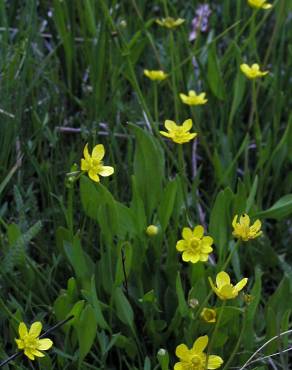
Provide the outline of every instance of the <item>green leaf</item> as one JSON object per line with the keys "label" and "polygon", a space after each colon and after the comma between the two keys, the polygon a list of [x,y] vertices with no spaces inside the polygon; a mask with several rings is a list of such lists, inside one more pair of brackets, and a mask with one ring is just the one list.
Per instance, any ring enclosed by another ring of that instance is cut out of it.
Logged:
{"label": "green leaf", "polygon": [[176,279],[176,291],[178,299],[178,305],[179,311],[182,317],[186,317],[187,316],[189,311],[188,306],[185,299],[184,292],[182,285],[181,278],[180,279],[180,274],[178,271]]}
{"label": "green leaf", "polygon": [[121,288],[117,287],[116,287],[114,291],[114,301],[116,309],[116,313],[119,319],[125,324],[129,326],[133,333],[135,331],[134,328],[134,315],[133,310],[128,300],[124,294]]}
{"label": "green leaf", "polygon": [[88,303],[82,312],[78,321],[75,325],[77,330],[79,346],[79,362],[78,360],[79,367],[77,368],[81,369],[81,367],[83,360],[89,352],[94,342],[96,336],[97,330],[97,323],[95,314],[93,308]]}
{"label": "green leaf", "polygon": [[174,180],[169,182],[165,188],[163,192],[161,202],[158,209],[158,213],[161,227],[164,232],[168,226],[168,224],[172,214],[176,198],[177,190],[177,179]]}
{"label": "green leaf", "polygon": [[229,187],[224,190],[220,191],[216,198],[215,203],[211,212],[210,218],[209,229],[210,234],[214,240],[215,248],[218,248],[219,252],[219,262],[223,261],[223,256],[228,252],[227,245],[231,228],[231,224],[230,207],[232,200],[233,194]]}
{"label": "green leaf", "polygon": [[226,96],[225,89],[224,80],[223,80],[216,52],[216,45],[214,41],[210,47],[209,45],[208,52],[208,68],[207,77],[209,86],[212,92],[218,99],[223,100],[225,99],[225,94]]}
{"label": "green leaf", "polygon": [[117,257],[118,255],[117,261],[115,279],[115,285],[117,286],[121,285],[124,281],[125,280],[123,266],[123,261],[122,261],[124,258],[124,262],[126,275],[128,277],[131,267],[132,263],[133,249],[129,242],[125,242],[120,245],[119,246],[117,250]]}
{"label": "green leaf", "polygon": [[143,201],[145,208],[148,220],[150,223],[153,210],[158,206],[162,191],[162,184],[164,177],[165,166],[164,165],[164,154],[158,142],[151,134],[132,124],[130,126],[136,138],[136,147],[134,161],[134,172],[137,189]]}
{"label": "green leaf", "polygon": [[258,212],[254,215],[254,217],[267,218],[277,219],[281,219],[287,216],[292,213],[292,194],[287,194],[281,198],[270,208],[264,211]]}

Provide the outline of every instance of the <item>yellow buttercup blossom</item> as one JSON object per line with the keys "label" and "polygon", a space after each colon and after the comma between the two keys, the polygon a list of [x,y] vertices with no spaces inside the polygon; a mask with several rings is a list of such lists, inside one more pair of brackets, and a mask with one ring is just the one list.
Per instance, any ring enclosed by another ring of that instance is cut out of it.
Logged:
{"label": "yellow buttercup blossom", "polygon": [[247,78],[252,79],[263,77],[269,73],[268,71],[261,71],[260,68],[259,64],[255,63],[250,67],[249,65],[245,64],[241,64],[240,67],[241,71],[244,73]]}
{"label": "yellow buttercup blossom", "polygon": [[248,240],[257,238],[258,237],[262,234],[261,227],[261,221],[257,219],[252,226],[251,224],[250,226],[250,219],[248,215],[244,214],[239,218],[239,222],[237,222],[238,216],[236,214],[233,220],[232,225],[234,229],[232,235],[233,233],[233,236],[244,241],[248,241]]}
{"label": "yellow buttercup blossom", "polygon": [[159,228],[155,225],[149,225],[146,229],[146,234],[151,237],[157,235],[159,231]]}
{"label": "yellow buttercup blossom", "polygon": [[181,360],[174,365],[174,370],[194,370],[215,369],[219,368],[223,363],[223,359],[216,355],[208,355],[204,351],[208,344],[208,340],[209,340],[207,335],[197,338],[190,350],[185,344],[181,344],[176,347],[176,356]]}
{"label": "yellow buttercup blossom", "polygon": [[181,144],[188,142],[195,138],[197,135],[197,133],[191,133],[189,132],[192,127],[192,121],[193,120],[189,119],[185,121],[184,121],[182,125],[177,125],[174,121],[168,120],[165,121],[165,127],[168,131],[169,132],[161,131],[160,130],[161,135],[162,135],[169,138],[176,143]]}
{"label": "yellow buttercup blossom", "polygon": [[200,261],[206,262],[208,259],[208,255],[214,250],[211,246],[213,243],[213,239],[209,236],[204,236],[204,230],[203,226],[199,225],[192,230],[187,227],[183,229],[182,234],[183,239],[178,241],[176,245],[176,249],[182,253],[182,257],[183,261],[188,262],[196,263]]}
{"label": "yellow buttercup blossom", "polygon": [[157,19],[156,22],[158,24],[161,26],[165,27],[170,29],[175,28],[179,26],[183,23],[185,22],[185,20],[181,18],[175,19],[171,17],[167,17],[165,18],[160,19],[162,20]]}
{"label": "yellow buttercup blossom", "polygon": [[160,70],[152,70],[144,69],[144,75],[153,81],[160,81],[164,80],[169,76],[164,71]]}
{"label": "yellow buttercup blossom", "polygon": [[47,338],[39,339],[40,334],[42,329],[42,325],[41,322],[35,322],[30,326],[29,332],[24,322],[21,322],[18,329],[20,338],[15,340],[19,349],[24,350],[24,354],[30,359],[33,360],[37,357],[43,357],[45,356],[41,351],[47,350],[51,348],[53,344],[52,340]]}
{"label": "yellow buttercup blossom", "polygon": [[215,323],[216,321],[216,311],[213,309],[207,308],[203,308],[202,312],[201,312],[200,316],[205,322],[210,323]]}
{"label": "yellow buttercup blossom", "polygon": [[222,271],[222,272],[218,273],[216,277],[216,287],[214,284],[211,278],[209,276],[209,281],[212,289],[221,300],[224,300],[233,299],[237,297],[239,292],[240,291],[244,288],[247,283],[248,279],[246,278],[243,279],[234,286],[230,283],[230,278],[228,274],[226,272]]}
{"label": "yellow buttercup blossom", "polygon": [[273,5],[269,3],[265,0],[248,0],[248,3],[251,7],[259,9],[270,9],[272,6]]}
{"label": "yellow buttercup blossom", "polygon": [[195,91],[194,90],[190,90],[188,93],[188,95],[181,93],[179,95],[183,103],[191,106],[200,105],[206,104],[208,100],[206,98],[205,100],[206,93],[204,92],[197,95]]}
{"label": "yellow buttercup blossom", "polygon": [[104,166],[102,160],[105,154],[104,146],[100,143],[93,148],[91,156],[89,153],[88,148],[88,144],[86,144],[83,152],[84,158],[81,159],[81,171],[87,171],[89,176],[93,181],[98,182],[100,181],[99,175],[105,177],[112,175],[114,172],[114,168],[110,166]]}

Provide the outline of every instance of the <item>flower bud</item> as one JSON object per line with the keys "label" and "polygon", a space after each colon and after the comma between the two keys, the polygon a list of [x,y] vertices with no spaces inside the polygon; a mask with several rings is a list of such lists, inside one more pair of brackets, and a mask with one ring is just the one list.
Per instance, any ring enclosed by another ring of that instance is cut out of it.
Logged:
{"label": "flower bud", "polygon": [[155,225],[149,225],[146,230],[146,234],[151,237],[152,237],[158,234],[159,230],[159,228]]}

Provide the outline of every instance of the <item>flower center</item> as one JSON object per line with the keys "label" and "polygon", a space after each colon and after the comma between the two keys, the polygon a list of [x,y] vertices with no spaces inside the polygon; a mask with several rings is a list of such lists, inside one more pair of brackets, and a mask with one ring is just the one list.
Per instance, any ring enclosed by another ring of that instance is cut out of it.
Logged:
{"label": "flower center", "polygon": [[190,248],[191,248],[193,252],[199,252],[200,250],[200,239],[196,238],[192,238],[190,241]]}
{"label": "flower center", "polygon": [[192,370],[199,370],[203,369],[203,364],[204,366],[201,356],[195,355],[194,355],[191,360],[192,368]]}
{"label": "flower center", "polygon": [[37,345],[37,340],[38,340],[37,338],[33,338],[28,335],[29,336],[27,336],[23,338],[24,346],[25,348],[32,349],[36,349]]}

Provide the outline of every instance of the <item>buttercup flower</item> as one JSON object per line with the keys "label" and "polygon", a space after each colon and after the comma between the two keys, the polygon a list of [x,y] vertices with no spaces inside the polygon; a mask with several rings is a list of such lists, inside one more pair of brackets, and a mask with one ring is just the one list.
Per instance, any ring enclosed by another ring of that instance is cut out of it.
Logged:
{"label": "buttercup flower", "polygon": [[250,219],[248,215],[244,214],[239,218],[239,222],[237,222],[238,216],[236,214],[233,220],[232,225],[234,229],[232,234],[237,238],[242,240],[245,241],[256,238],[262,234],[261,227],[261,221],[257,219],[254,223],[254,224],[250,226]]}
{"label": "buttercup flower", "polygon": [[181,18],[175,19],[171,17],[167,17],[165,18],[160,19],[162,20],[157,19],[156,22],[158,24],[161,26],[165,27],[170,29],[175,28],[179,26],[183,23],[185,22],[185,20]]}
{"label": "buttercup flower", "polygon": [[218,273],[216,277],[216,287],[214,284],[211,278],[209,276],[209,281],[212,289],[221,300],[223,300],[232,299],[237,297],[239,292],[240,291],[244,288],[247,283],[248,279],[246,278],[243,279],[234,286],[230,283],[230,278],[228,274],[226,272],[222,271],[222,272]]}
{"label": "buttercup flower", "polygon": [[174,365],[174,370],[194,370],[215,369],[219,368],[223,364],[223,359],[216,355],[209,355],[207,360],[207,355],[204,351],[208,344],[208,336],[206,335],[198,338],[194,343],[190,350],[185,344],[180,344],[176,349],[176,356],[181,360]]}
{"label": "buttercup flower", "polygon": [[265,0],[248,0],[248,3],[251,7],[261,9],[270,9],[272,6],[273,5],[269,3]]}
{"label": "buttercup flower", "polygon": [[158,234],[159,230],[159,228],[155,225],[149,225],[146,229],[146,234],[149,236],[154,236]]}
{"label": "buttercup flower", "polygon": [[194,105],[201,105],[206,104],[208,100],[206,99],[205,98],[206,94],[205,92],[201,93],[198,96],[194,90],[190,90],[188,93],[188,95],[181,93],[179,95],[183,103],[191,106]]}
{"label": "buttercup flower", "polygon": [[199,225],[192,230],[187,227],[183,229],[182,234],[183,240],[179,240],[176,245],[176,249],[182,253],[182,257],[183,261],[188,262],[196,263],[200,261],[206,262],[208,259],[208,255],[214,250],[211,246],[213,243],[213,239],[209,236],[204,236],[204,230],[203,226]]}
{"label": "buttercup flower", "polygon": [[24,350],[24,354],[30,359],[33,360],[37,357],[44,357],[45,355],[39,351],[47,350],[52,347],[53,343],[50,339],[46,338],[40,339],[39,338],[42,328],[41,322],[34,322],[31,326],[29,332],[24,322],[21,322],[19,326],[19,339],[15,339],[16,342],[19,349]]}
{"label": "buttercup flower", "polygon": [[215,323],[216,321],[216,311],[213,309],[207,308],[203,308],[202,312],[201,312],[200,316],[205,322],[210,323]]}
{"label": "buttercup flower", "polygon": [[153,81],[160,81],[164,80],[169,76],[164,71],[160,70],[149,70],[145,69],[144,71],[144,75]]}
{"label": "buttercup flower", "polygon": [[192,127],[192,121],[193,120],[189,119],[185,121],[184,121],[182,125],[177,125],[174,121],[168,120],[166,120],[164,125],[168,131],[169,132],[161,131],[159,132],[164,136],[169,138],[176,143],[181,144],[188,142],[195,138],[197,135],[197,133],[191,133],[189,132]]}
{"label": "buttercup flower", "polygon": [[105,177],[112,175],[114,172],[114,168],[109,166],[103,166],[103,164],[102,160],[104,156],[105,152],[103,144],[99,144],[94,147],[92,151],[92,154],[90,156],[88,149],[88,144],[86,144],[83,152],[84,158],[81,159],[81,170],[83,171],[87,171],[89,176],[93,181],[98,182],[100,181],[99,175]]}
{"label": "buttercup flower", "polygon": [[246,77],[250,79],[253,79],[265,76],[266,75],[270,72],[266,71],[261,71],[259,65],[255,63],[251,67],[246,64],[241,64],[240,67],[241,71],[245,74]]}

